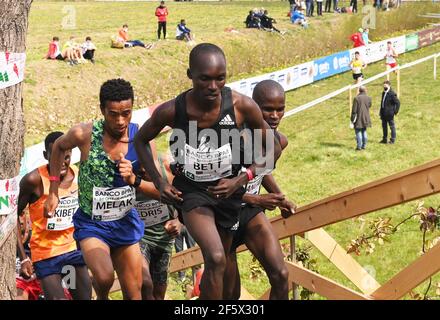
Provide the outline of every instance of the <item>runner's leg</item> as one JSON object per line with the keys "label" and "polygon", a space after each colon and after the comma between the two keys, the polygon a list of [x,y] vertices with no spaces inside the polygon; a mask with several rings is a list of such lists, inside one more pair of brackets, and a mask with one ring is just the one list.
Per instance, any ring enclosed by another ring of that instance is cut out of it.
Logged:
{"label": "runner's leg", "polygon": [[217,229],[214,216],[214,212],[210,209],[205,207],[200,207],[187,212],[183,212],[183,218],[188,231],[200,247],[204,260],[205,267],[200,285],[201,291],[200,299],[215,299],[220,300],[223,296],[223,278],[226,265],[226,258],[225,251],[229,250],[232,239],[231,235],[221,229]]}
{"label": "runner's leg", "polygon": [[110,254],[110,247],[102,241],[96,238],[86,238],[80,242],[80,245],[84,260],[85,261],[93,276],[93,283],[98,300],[107,300],[109,292],[114,282],[114,270],[112,260]]}
{"label": "runner's leg", "polygon": [[245,244],[254,255],[261,263],[267,274],[272,287],[270,295],[270,299],[288,299],[288,271],[285,265],[283,254],[281,250],[280,244],[270,223],[264,213],[261,212],[251,220],[250,220],[246,227]]}
{"label": "runner's leg", "polygon": [[125,300],[141,300],[142,278],[142,255],[140,250],[139,243],[137,243],[132,245],[119,247],[112,250],[111,257],[120,282],[122,292]]}

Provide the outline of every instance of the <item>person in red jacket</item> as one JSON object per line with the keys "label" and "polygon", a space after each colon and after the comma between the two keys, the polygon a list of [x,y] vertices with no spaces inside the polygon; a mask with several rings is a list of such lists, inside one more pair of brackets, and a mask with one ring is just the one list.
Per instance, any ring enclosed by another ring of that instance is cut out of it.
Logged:
{"label": "person in red jacket", "polygon": [[357,33],[355,33],[350,36],[350,40],[353,41],[354,47],[354,48],[359,47],[365,45],[364,41],[363,43],[363,39],[362,34],[363,30],[364,29],[360,28]]}
{"label": "person in red jacket", "polygon": [[163,37],[165,40],[166,36],[166,21],[168,13],[168,11],[164,1],[161,1],[159,6],[156,9],[155,14],[158,18],[158,31],[157,29],[158,38],[160,41],[161,30],[163,30]]}

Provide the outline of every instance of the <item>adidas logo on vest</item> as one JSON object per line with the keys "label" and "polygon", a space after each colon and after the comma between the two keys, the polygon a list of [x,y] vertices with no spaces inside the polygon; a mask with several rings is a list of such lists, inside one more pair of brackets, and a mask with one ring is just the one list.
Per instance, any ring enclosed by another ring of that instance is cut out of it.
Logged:
{"label": "adidas logo on vest", "polygon": [[235,125],[235,122],[234,122],[229,114],[228,114],[218,123],[221,125]]}

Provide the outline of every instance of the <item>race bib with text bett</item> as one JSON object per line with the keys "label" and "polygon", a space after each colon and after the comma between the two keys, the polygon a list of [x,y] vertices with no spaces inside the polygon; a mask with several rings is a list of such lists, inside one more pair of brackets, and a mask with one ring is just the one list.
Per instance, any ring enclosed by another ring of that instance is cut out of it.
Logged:
{"label": "race bib with text bett", "polygon": [[100,221],[112,221],[121,219],[133,208],[135,199],[135,189],[129,186],[122,187],[112,187],[108,188],[102,187],[93,187],[93,198],[92,219]]}
{"label": "race bib with text bett", "polygon": [[191,180],[198,182],[203,182],[219,180],[219,179],[230,176],[232,173],[232,154],[230,145],[226,144],[217,149],[210,149],[207,151],[202,151],[199,149],[194,148],[187,144],[185,144],[185,162],[184,166],[185,172],[185,176]]}
{"label": "race bib with text bett", "polygon": [[79,204],[78,197],[72,196],[67,196],[61,198],[52,218],[48,218],[47,221],[46,229],[50,231],[59,231],[68,229],[74,226],[72,220],[74,214],[78,208]]}
{"label": "race bib with text bett", "polygon": [[170,213],[167,205],[164,204],[156,200],[150,200],[146,201],[136,201],[135,207],[138,212],[140,218],[144,221],[145,227],[151,226],[168,221],[170,217]]}

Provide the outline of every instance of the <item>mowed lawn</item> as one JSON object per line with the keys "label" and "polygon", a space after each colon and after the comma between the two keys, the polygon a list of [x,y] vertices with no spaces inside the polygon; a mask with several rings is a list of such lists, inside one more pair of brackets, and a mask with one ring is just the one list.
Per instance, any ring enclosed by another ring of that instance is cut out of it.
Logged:
{"label": "mowed lawn", "polygon": [[[65,130],[76,123],[100,117],[98,95],[101,84],[108,79],[122,77],[132,83],[135,89],[135,108],[144,108],[174,96],[179,92],[190,87],[190,82],[186,75],[190,46],[181,41],[174,40],[176,25],[183,18],[187,20],[188,25],[195,34],[197,42],[212,42],[222,47],[227,55],[229,80],[234,81],[251,75],[292,65],[352,46],[347,37],[361,25],[362,16],[330,13],[312,20],[307,30],[291,24],[287,15],[289,7],[287,1],[201,2],[167,2],[169,10],[168,40],[156,42],[157,21],[154,12],[157,2],[64,2],[35,1],[31,7],[27,47],[27,60],[24,91],[24,106],[27,130],[25,140],[26,146],[40,142],[50,130]],[[419,17],[418,13],[436,11],[429,5],[411,5],[399,11],[380,12],[377,17],[377,29],[370,31],[373,40],[392,36],[422,27],[430,20]],[[72,35],[76,36],[76,41],[81,43],[87,36],[91,36],[98,49],[96,53],[96,65],[90,63],[71,67],[64,62],[43,60],[52,36],[58,36],[62,44]],[[277,19],[277,28],[286,31],[286,35],[246,29],[243,22],[249,10],[256,7],[268,9],[271,16]],[[128,23],[130,39],[139,39],[145,42],[155,42],[155,48],[149,51],[139,47],[128,49],[110,49],[110,39],[124,23]],[[236,32],[228,32],[232,28]]]}

